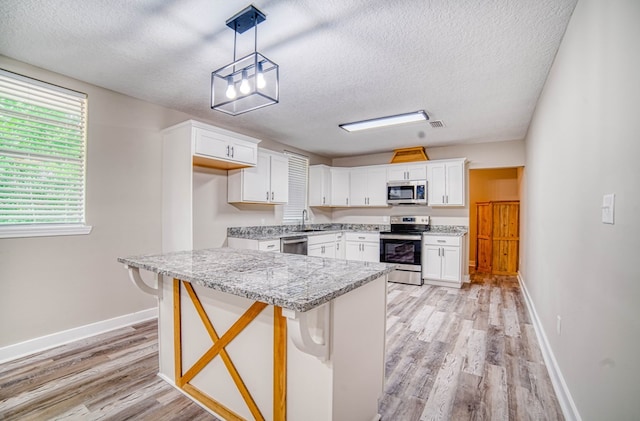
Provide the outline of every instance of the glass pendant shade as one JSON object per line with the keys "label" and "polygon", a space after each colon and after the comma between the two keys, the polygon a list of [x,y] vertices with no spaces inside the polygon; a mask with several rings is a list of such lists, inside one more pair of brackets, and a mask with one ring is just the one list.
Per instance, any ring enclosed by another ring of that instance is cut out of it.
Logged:
{"label": "glass pendant shade", "polygon": [[[237,115],[271,105],[279,102],[279,66],[261,54],[255,52],[213,72],[211,83],[212,88],[211,97],[212,101],[211,108],[232,115]],[[226,93],[233,88],[237,96],[231,97]],[[243,74],[246,74],[246,83],[243,87]]]}
{"label": "glass pendant shade", "polygon": [[[236,60],[235,55],[236,46],[234,41],[234,62],[212,72],[211,77],[211,108],[232,115],[238,115],[270,105],[279,103],[279,66],[260,53],[256,51],[257,43],[257,30],[255,36],[254,52]],[[265,16],[253,6],[250,6],[226,22],[237,33],[241,33],[251,28],[258,29],[257,24],[265,20]]]}

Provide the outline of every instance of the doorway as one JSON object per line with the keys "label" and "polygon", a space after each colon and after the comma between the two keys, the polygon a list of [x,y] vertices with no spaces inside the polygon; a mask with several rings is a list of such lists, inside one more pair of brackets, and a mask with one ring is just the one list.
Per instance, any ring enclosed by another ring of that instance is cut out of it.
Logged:
{"label": "doorway", "polygon": [[508,167],[509,168],[473,169],[469,169],[469,269],[470,273],[474,273],[477,265],[476,257],[478,229],[477,218],[477,203],[496,201],[517,201],[521,200],[521,183],[524,167]]}

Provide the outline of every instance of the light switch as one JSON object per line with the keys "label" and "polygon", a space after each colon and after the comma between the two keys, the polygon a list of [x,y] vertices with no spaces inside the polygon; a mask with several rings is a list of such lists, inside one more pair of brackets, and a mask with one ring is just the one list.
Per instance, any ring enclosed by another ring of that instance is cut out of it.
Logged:
{"label": "light switch", "polygon": [[615,198],[615,194],[606,194],[603,196],[602,209],[602,223],[609,224],[614,224],[614,218]]}

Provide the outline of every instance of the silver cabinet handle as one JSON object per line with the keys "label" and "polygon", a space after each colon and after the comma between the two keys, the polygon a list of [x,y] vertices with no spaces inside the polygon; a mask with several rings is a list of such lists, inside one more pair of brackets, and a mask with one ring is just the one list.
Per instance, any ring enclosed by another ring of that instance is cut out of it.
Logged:
{"label": "silver cabinet handle", "polygon": [[269,193],[267,190],[266,195],[266,199],[268,202],[269,198]]}
{"label": "silver cabinet handle", "polygon": [[446,243],[446,240],[437,240],[438,243]]}
{"label": "silver cabinet handle", "polygon": [[270,245],[268,245],[267,248],[273,248],[276,246],[272,244]]}
{"label": "silver cabinet handle", "polygon": [[271,200],[274,200],[274,192],[271,192]]}
{"label": "silver cabinet handle", "polygon": [[322,202],[323,206],[325,203],[325,198],[323,195]]}
{"label": "silver cabinet handle", "polygon": [[350,198],[346,198],[346,205],[348,205],[349,199]]}
{"label": "silver cabinet handle", "polygon": [[358,238],[358,239],[363,240],[367,239],[365,238],[367,237],[361,236],[359,237]]}
{"label": "silver cabinet handle", "polygon": [[233,159],[234,155],[234,148],[235,147],[231,146],[231,156]]}
{"label": "silver cabinet handle", "polygon": [[229,157],[230,155],[230,147],[231,146],[227,145],[226,150],[226,156]]}

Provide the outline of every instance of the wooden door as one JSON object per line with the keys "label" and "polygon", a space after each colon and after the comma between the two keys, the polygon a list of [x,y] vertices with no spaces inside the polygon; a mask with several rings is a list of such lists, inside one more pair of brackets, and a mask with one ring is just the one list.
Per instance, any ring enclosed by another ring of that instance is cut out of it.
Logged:
{"label": "wooden door", "polygon": [[479,202],[477,205],[477,226],[476,249],[476,271],[483,273],[491,273],[492,267],[492,207],[490,202]]}
{"label": "wooden door", "polygon": [[492,273],[496,274],[511,275],[517,274],[518,266],[519,238],[519,201],[512,201],[510,202],[493,202],[492,253]]}

